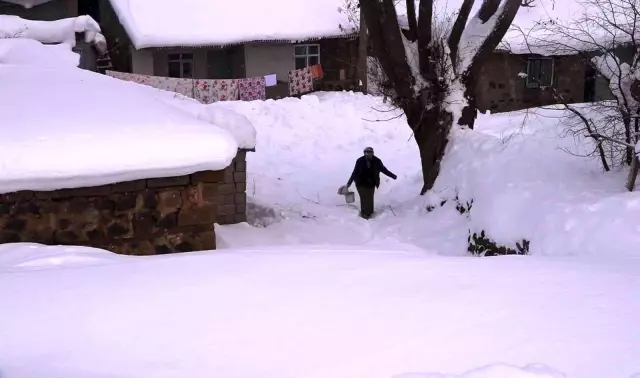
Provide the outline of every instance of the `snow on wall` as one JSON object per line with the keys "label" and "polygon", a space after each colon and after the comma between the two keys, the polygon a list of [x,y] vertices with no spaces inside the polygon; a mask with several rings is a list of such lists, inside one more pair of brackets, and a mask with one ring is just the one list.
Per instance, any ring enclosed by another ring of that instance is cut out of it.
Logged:
{"label": "snow on wall", "polygon": [[85,38],[85,42],[94,44],[98,49],[102,50],[106,49],[106,41],[101,32],[99,24],[89,16],[82,16],[52,21],[46,21],[28,20],[17,16],[7,15],[0,15],[0,38],[20,38],[33,39],[45,43],[65,43],[71,46],[75,46],[76,40],[76,33],[84,33]]}
{"label": "snow on wall", "polygon": [[255,41],[274,40],[284,40],[297,41],[311,38],[332,37],[343,35],[339,24],[347,25],[347,17],[337,9],[344,4],[342,0],[275,0],[271,1],[253,0],[238,1],[218,0],[189,0],[177,6],[175,1],[167,0],[111,0],[111,4],[136,48],[174,46],[222,45]]}

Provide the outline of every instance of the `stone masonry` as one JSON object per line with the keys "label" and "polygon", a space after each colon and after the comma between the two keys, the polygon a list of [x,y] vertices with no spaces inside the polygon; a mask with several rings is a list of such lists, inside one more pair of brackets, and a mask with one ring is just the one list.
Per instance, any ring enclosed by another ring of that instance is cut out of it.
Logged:
{"label": "stone masonry", "polygon": [[[477,103],[478,109],[482,112],[489,110],[493,113],[504,112],[549,105],[557,103],[550,91],[546,91],[536,88],[527,88],[525,79],[518,77],[519,73],[526,72],[527,68],[527,55],[515,55],[502,52],[497,52],[492,54],[481,69],[476,87]],[[570,103],[583,102],[584,96],[586,67],[579,56],[555,56],[554,61],[554,77],[553,88]]]}
{"label": "stone masonry", "polygon": [[222,171],[204,171],[185,176],[149,179],[118,183],[104,186],[50,191],[28,191],[0,194],[0,243],[31,242],[52,245],[82,245],[106,249],[117,253],[135,255],[148,255],[216,249],[214,223],[228,224],[246,221],[246,172],[245,151],[240,151],[230,167]]}

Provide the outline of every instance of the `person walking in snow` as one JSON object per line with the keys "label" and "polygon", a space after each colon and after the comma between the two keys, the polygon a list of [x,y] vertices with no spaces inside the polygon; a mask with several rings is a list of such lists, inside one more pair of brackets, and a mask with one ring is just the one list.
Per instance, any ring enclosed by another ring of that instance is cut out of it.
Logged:
{"label": "person walking in snow", "polygon": [[354,181],[360,198],[361,206],[360,216],[365,219],[370,219],[374,212],[374,199],[375,189],[380,187],[380,172],[395,180],[397,176],[388,170],[379,158],[374,155],[374,151],[372,147],[365,147],[363,156],[357,159],[353,172],[347,184],[348,189]]}

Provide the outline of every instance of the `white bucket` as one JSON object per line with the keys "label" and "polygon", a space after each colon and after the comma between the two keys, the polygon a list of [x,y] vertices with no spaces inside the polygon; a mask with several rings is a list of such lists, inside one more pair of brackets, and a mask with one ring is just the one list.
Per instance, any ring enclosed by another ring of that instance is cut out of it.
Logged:
{"label": "white bucket", "polygon": [[355,196],[354,192],[348,192],[345,196],[345,200],[347,204],[350,204],[355,202]]}

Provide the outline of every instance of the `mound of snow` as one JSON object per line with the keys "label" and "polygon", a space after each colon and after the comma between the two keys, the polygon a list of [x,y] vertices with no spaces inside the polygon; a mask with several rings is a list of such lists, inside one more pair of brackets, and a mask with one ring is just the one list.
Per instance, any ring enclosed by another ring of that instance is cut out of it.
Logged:
{"label": "mound of snow", "polygon": [[22,38],[31,39],[50,44],[57,43],[64,43],[74,47],[76,43],[76,33],[84,33],[85,42],[94,44],[101,51],[106,51],[106,41],[97,22],[90,17],[86,15],[52,21],[43,21],[23,19],[21,17],[9,15],[0,15],[0,38]]}
{"label": "mound of snow", "polygon": [[10,272],[25,270],[42,269],[75,266],[98,265],[127,260],[133,258],[128,256],[118,255],[104,250],[93,248],[69,246],[48,246],[31,243],[14,243],[0,245],[0,273],[9,271]]}
{"label": "mound of snow", "polygon": [[0,64],[31,65],[46,68],[78,67],[80,60],[80,55],[72,51],[70,46],[66,44],[50,44],[46,45],[36,40],[19,38],[6,38],[0,40]]}
{"label": "mound of snow", "polygon": [[[639,260],[617,263],[610,261],[579,262],[574,260],[527,257],[484,259],[432,257],[421,253],[376,250],[314,250],[306,247],[285,250],[223,251],[129,259],[119,263],[18,273],[0,273],[0,366],[3,378],[164,377],[361,378],[389,378],[412,372],[468,373],[463,378],[560,378],[551,371],[529,363],[541,363],[578,378],[627,377],[637,371],[640,352],[640,296]],[[506,364],[481,368],[499,362]]]}
{"label": "mound of snow", "polygon": [[237,112],[225,107],[224,103],[217,103],[206,106],[199,114],[198,118],[211,123],[226,130],[234,136],[240,148],[245,149],[252,149],[256,147],[256,131],[252,124],[247,117]]}
{"label": "mound of snow", "polygon": [[11,192],[21,190],[50,190],[101,185],[145,178],[183,175],[203,170],[220,170],[228,166],[237,153],[238,144],[228,132],[196,118],[186,112],[167,105],[167,101],[158,91],[79,69],[53,70],[30,66],[0,65],[0,106],[2,117],[0,127],[3,137],[0,143],[0,192]]}
{"label": "mound of snow", "polygon": [[486,231],[488,236],[498,243],[512,246],[523,238],[531,241],[531,254],[600,254],[638,257],[637,247],[640,243],[640,220],[637,216],[637,210],[640,206],[640,192],[628,193],[624,187],[626,172],[603,173],[598,159],[580,157],[593,151],[592,141],[567,133],[568,126],[564,121],[570,114],[558,108],[548,108],[479,117],[475,131],[455,131],[433,192],[445,198],[459,197],[461,203],[473,202],[470,214],[470,228],[472,232]]}

